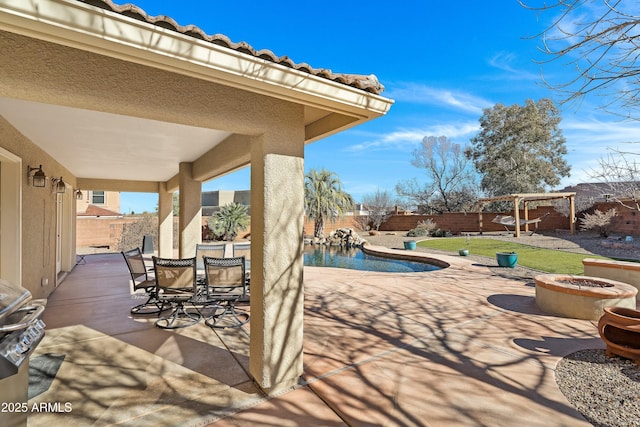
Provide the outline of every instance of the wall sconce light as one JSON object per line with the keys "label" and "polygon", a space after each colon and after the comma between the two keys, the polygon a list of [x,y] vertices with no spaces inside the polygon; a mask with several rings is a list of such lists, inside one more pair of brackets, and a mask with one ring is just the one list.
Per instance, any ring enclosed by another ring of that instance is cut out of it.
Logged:
{"label": "wall sconce light", "polygon": [[63,180],[61,176],[59,179],[55,178],[52,179],[52,191],[59,194],[64,193],[65,193],[66,189],[66,185]]}
{"label": "wall sconce light", "polygon": [[80,189],[76,189],[75,192],[75,196],[76,200],[82,200],[83,198],[83,193]]}
{"label": "wall sconce light", "polygon": [[[35,187],[45,187],[46,185],[46,177],[42,169],[42,165],[41,165],[37,168],[33,168],[29,166],[28,167],[28,177],[32,177],[32,186]],[[36,172],[31,175],[34,170]]]}

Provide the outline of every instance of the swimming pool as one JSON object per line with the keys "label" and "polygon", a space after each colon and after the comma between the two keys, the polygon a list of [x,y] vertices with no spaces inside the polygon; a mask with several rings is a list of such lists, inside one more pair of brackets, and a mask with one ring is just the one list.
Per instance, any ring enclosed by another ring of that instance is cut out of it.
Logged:
{"label": "swimming pool", "polygon": [[321,245],[305,246],[304,253],[304,266],[330,267],[352,269],[366,271],[389,272],[422,272],[438,270],[442,267],[426,263],[387,258],[365,254],[362,250],[355,248],[328,247]]}

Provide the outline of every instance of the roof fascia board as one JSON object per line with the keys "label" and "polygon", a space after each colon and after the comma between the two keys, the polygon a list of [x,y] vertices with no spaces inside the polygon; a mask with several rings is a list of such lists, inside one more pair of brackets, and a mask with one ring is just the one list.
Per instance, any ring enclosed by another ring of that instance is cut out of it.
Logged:
{"label": "roof fascia board", "polygon": [[356,117],[360,121],[366,121],[385,114],[393,104],[392,100],[259,58],[116,13],[71,0],[0,0],[0,29],[59,44],[202,79],[306,105]]}
{"label": "roof fascia board", "polygon": [[155,181],[143,181],[121,180],[106,179],[86,178],[77,178],[76,187],[82,189],[97,189],[107,191],[134,192],[159,193],[159,182]]}

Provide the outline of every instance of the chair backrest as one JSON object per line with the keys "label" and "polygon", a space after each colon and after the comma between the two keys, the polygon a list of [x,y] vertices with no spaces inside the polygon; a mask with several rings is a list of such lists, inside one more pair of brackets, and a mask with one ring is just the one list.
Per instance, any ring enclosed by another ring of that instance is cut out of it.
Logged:
{"label": "chair backrest", "polygon": [[196,258],[173,259],[165,258],[159,258],[154,256],[153,259],[157,289],[187,289],[192,288],[195,293],[196,288]]}
{"label": "chair backrest", "polygon": [[209,296],[222,293],[235,295],[244,296],[246,291],[245,286],[246,281],[245,276],[245,257],[223,258],[216,258],[204,256],[203,260],[205,268],[205,282],[207,286],[207,292]]}
{"label": "chair backrest", "polygon": [[234,243],[233,246],[233,252],[232,256],[235,257],[239,257],[244,256],[247,260],[251,258],[251,243]]}
{"label": "chair backrest", "polygon": [[216,258],[223,258],[225,254],[226,243],[218,243],[216,244],[197,244],[196,248],[197,270],[204,270],[203,257],[204,256]]}
{"label": "chair backrest", "polygon": [[232,256],[235,257],[241,257],[241,256],[245,258],[245,272],[249,273],[251,270],[251,245],[250,241],[245,243],[234,243],[232,247],[233,247],[233,252]]}
{"label": "chair backrest", "polygon": [[143,281],[148,279],[147,267],[146,267],[141,250],[138,246],[137,248],[126,251],[121,252],[125,260],[133,281],[135,282],[141,280]]}

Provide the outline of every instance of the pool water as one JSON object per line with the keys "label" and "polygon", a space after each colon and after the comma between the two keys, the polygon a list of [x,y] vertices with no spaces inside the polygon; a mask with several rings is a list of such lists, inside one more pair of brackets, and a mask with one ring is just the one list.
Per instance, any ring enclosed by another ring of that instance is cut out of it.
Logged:
{"label": "pool water", "polygon": [[312,246],[305,246],[304,253],[304,266],[331,267],[342,268],[366,271],[387,272],[422,272],[438,270],[441,267],[426,263],[409,261],[387,258],[365,254],[362,250],[355,248],[328,247],[321,245],[316,245]]}

